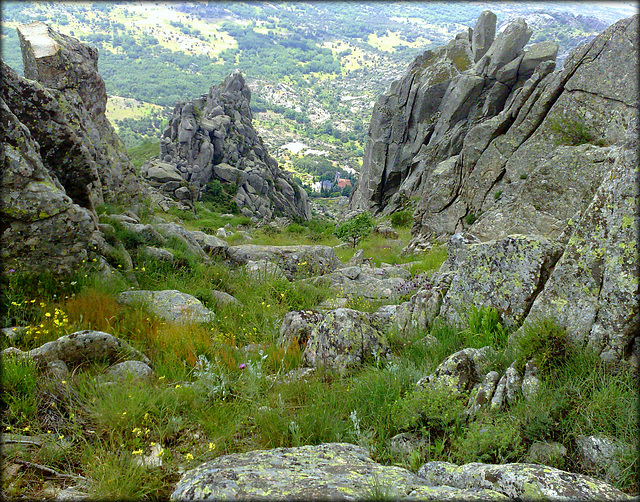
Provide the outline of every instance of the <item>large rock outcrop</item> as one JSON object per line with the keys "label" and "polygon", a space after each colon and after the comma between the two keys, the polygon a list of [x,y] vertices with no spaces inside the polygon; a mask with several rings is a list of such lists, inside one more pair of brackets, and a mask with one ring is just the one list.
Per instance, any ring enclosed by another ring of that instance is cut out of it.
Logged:
{"label": "large rock outcrop", "polygon": [[[10,78],[3,72],[3,84],[5,99],[14,113],[29,129],[40,146],[46,164],[59,179],[70,197],[85,207],[81,193],[95,205],[105,202],[127,202],[140,192],[140,185],[126,153],[126,148],[105,116],[107,96],[104,82],[98,72],[98,55],[97,50],[80,42],[76,39],[56,32],[43,23],[36,22],[17,27],[23,58],[25,80]],[[36,86],[29,80],[38,82],[46,91]],[[78,176],[83,169],[86,176]]]}
{"label": "large rock outcrop", "polygon": [[446,208],[455,191],[459,174],[453,165],[438,165],[460,153],[466,136],[474,126],[494,117],[504,109],[510,95],[530,77],[538,64],[547,61],[546,71],[551,71],[558,46],[552,43],[535,44],[528,51],[522,51],[532,33],[523,20],[516,20],[495,38],[495,15],[487,11],[481,15],[475,30],[457,35],[447,46],[425,52],[411,64],[405,76],[392,84],[390,91],[380,97],[373,110],[361,176],[350,202],[353,209],[367,209],[391,212],[430,184],[429,174],[435,170],[438,180],[444,176],[448,181],[439,191],[438,203]]}
{"label": "large rock outcrop", "polygon": [[[577,344],[592,345],[605,359],[620,360],[637,351],[636,335],[640,321],[638,280],[637,209],[638,16],[621,20],[569,55],[562,70],[553,73],[556,47],[545,42],[525,48],[530,32],[523,21],[512,22],[494,41],[483,56],[477,41],[474,65],[436,86],[431,80],[415,78],[415,67],[424,57],[417,59],[406,74],[376,106],[377,110],[394,98],[398,103],[387,107],[384,121],[374,110],[361,181],[350,202],[352,207],[392,213],[411,197],[418,198],[412,231],[415,242],[442,241],[466,231],[478,241],[453,249],[445,271],[451,285],[439,314],[453,322],[465,321],[458,312],[466,305],[495,307],[501,314],[502,320],[514,327],[542,318],[554,318]],[[484,14],[471,37],[486,37],[491,34],[490,16]],[[432,112],[416,122],[417,113],[429,99]],[[380,148],[392,149],[403,154],[372,156]],[[460,34],[454,42],[468,49],[468,35]],[[530,242],[532,246],[512,246],[517,242]],[[384,125],[387,136],[377,134]],[[504,247],[508,253],[495,254]]]}
{"label": "large rock outcrop", "polygon": [[137,178],[122,144],[104,115],[107,98],[103,81],[97,71],[97,52],[73,38],[55,32],[42,23],[36,22],[18,27],[26,78],[21,77],[2,62],[3,85],[1,89],[3,142],[1,157],[2,179],[0,190],[1,257],[6,270],[15,270],[20,272],[47,271],[57,274],[67,274],[77,269],[91,250],[100,250],[104,243],[99,231],[94,206],[107,202],[133,203],[136,197],[145,193],[144,187]]}
{"label": "large rock outcrop", "polygon": [[264,144],[253,127],[250,105],[251,93],[240,72],[236,70],[228,76],[221,85],[211,87],[209,93],[193,100],[177,103],[168,126],[162,134],[159,157],[146,166],[146,176],[153,185],[160,187],[168,194],[180,200],[197,199],[204,186],[212,180],[218,180],[223,184],[235,184],[238,188],[234,199],[244,214],[266,218],[281,215],[297,218],[310,219],[310,210],[306,193],[282,170],[268,153]]}

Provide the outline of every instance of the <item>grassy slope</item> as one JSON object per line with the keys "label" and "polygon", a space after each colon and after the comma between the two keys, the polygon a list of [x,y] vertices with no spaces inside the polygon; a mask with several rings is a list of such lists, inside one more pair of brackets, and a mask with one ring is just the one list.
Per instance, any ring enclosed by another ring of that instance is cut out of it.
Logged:
{"label": "grassy slope", "polygon": [[[388,333],[393,355],[391,362],[375,361],[342,377],[321,371],[307,381],[275,382],[266,375],[283,375],[301,364],[301,348],[295,343],[286,348],[277,343],[281,319],[287,311],[312,308],[329,295],[328,289],[266,276],[258,281],[221,263],[201,264],[173,242],[177,266],[138,257],[135,247],[130,248],[140,289],[178,289],[197,297],[218,314],[212,323],[182,326],[161,320],[140,307],[124,307],[115,302],[115,293],[129,287],[122,279],[103,280],[92,275],[92,263],[65,281],[15,276],[1,289],[4,314],[17,324],[31,326],[14,344],[25,350],[81,329],[104,330],[127,341],[150,357],[156,376],[144,382],[130,381],[109,388],[99,384],[104,365],[96,364],[80,368],[64,379],[39,379],[32,364],[4,358],[2,431],[41,438],[41,446],[6,445],[6,466],[15,457],[88,478],[92,495],[108,498],[147,499],[168,497],[181,472],[225,453],[344,440],[368,447],[379,462],[402,465],[413,470],[428,460],[501,462],[524,461],[531,443],[557,441],[571,449],[577,435],[604,434],[633,442],[636,433],[637,385],[629,371],[612,372],[595,355],[574,350],[542,367],[542,390],[532,402],[521,400],[505,411],[485,411],[472,423],[463,414],[464,402],[435,391],[412,393],[416,380],[432,372],[445,357],[463,347],[493,345],[497,352],[490,366],[501,373],[517,356],[506,344],[507,333],[490,311],[476,311],[466,331],[438,325],[429,332],[440,342],[430,346],[421,342],[428,332]],[[284,244],[301,243],[337,244],[328,223],[317,222],[306,225],[293,225],[277,234],[252,231],[256,242]],[[37,470],[20,469],[15,475],[2,477],[6,496],[42,497],[45,480]],[[400,228],[400,243],[371,236],[361,243],[366,255],[392,263],[405,261],[397,254],[409,236],[406,228]],[[539,326],[519,352],[535,357],[559,346],[548,342],[550,334],[563,338],[550,324]],[[395,454],[389,447],[389,438],[402,431],[423,433],[430,440],[410,455]],[[637,490],[633,473],[638,460],[630,457],[622,460],[623,470],[611,480],[623,489]],[[193,228],[215,228],[225,220],[201,207],[201,219],[185,222]],[[440,251],[420,256],[418,271],[435,270],[445,257]],[[217,306],[210,289],[223,290],[237,297],[242,306]],[[552,461],[557,468],[575,469],[574,455]],[[162,466],[143,467],[137,463],[141,458],[162,458]],[[355,251],[349,248],[341,257],[344,261]],[[246,218],[230,222],[246,225]],[[60,486],[63,480],[47,482]]]}

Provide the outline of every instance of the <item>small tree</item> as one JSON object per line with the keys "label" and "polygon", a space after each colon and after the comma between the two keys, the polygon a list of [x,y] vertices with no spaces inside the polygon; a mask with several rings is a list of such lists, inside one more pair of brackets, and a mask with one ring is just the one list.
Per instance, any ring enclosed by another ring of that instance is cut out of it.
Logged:
{"label": "small tree", "polygon": [[338,225],[334,232],[334,234],[341,240],[349,243],[355,248],[358,242],[370,234],[374,226],[374,222],[371,216],[368,212],[363,212]]}

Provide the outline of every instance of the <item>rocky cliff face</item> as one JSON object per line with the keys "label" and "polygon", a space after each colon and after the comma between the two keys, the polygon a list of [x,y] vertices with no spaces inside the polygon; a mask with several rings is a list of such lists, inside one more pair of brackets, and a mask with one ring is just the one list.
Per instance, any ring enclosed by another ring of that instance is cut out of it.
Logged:
{"label": "rocky cliff face", "polygon": [[22,271],[48,271],[58,274],[71,273],[87,256],[87,252],[101,243],[94,206],[106,202],[132,203],[144,191],[131,166],[123,145],[104,115],[107,98],[103,81],[97,71],[97,52],[73,38],[58,34],[42,23],[32,23],[18,28],[22,48],[26,78],[21,77],[2,62],[3,83],[1,92],[2,120],[4,138],[2,152],[2,182],[0,191],[1,255],[5,269],[13,268]]}
{"label": "rocky cliff face", "polygon": [[[444,49],[427,53],[413,63],[407,75],[379,100],[373,115],[361,180],[350,202],[352,208],[389,213],[415,202],[412,246],[434,240],[447,241],[450,236],[464,231],[472,235],[460,251],[452,253],[446,267],[453,284],[443,301],[442,314],[452,321],[460,320],[465,305],[484,305],[494,307],[515,326],[542,318],[555,318],[577,343],[591,345],[606,359],[620,359],[638,351],[636,333],[638,328],[637,207],[638,16],[620,21],[567,57],[563,70],[553,73],[555,46],[540,43],[523,50],[531,32],[521,20],[511,23],[482,54],[493,29],[492,15],[484,13],[470,37],[462,33],[449,46],[461,45],[468,67],[461,72]],[[512,246],[521,234],[554,250],[545,265],[536,269],[521,248]],[[441,64],[454,76],[438,81],[415,70],[426,64],[428,71]],[[526,292],[521,279],[530,275],[533,279]],[[517,295],[526,293],[527,299],[516,300]]]}
{"label": "rocky cliff face", "polygon": [[[415,60],[404,77],[392,85],[389,92],[381,96],[374,107],[360,180],[351,200],[352,208],[391,212],[419,193],[430,183],[429,174],[441,161],[449,161],[438,169],[450,171],[468,133],[476,126],[496,116],[513,100],[513,96],[532,75],[539,63],[548,62],[544,67],[545,74],[553,70],[558,47],[554,42],[542,42],[522,51],[532,33],[523,20],[512,22],[494,41],[496,15],[486,10],[480,17],[474,30],[459,34],[448,46],[426,52]],[[437,195],[442,206],[447,206],[455,186],[445,186]]]}
{"label": "rocky cliff face", "polygon": [[277,215],[309,219],[310,211],[306,194],[286,173],[279,169],[277,163],[268,153],[265,146],[253,127],[250,106],[251,93],[239,71],[234,71],[221,85],[212,87],[208,94],[194,100],[176,104],[169,126],[162,134],[160,156],[146,166],[145,174],[152,184],[162,188],[164,192],[180,200],[189,200],[197,197],[208,181],[215,180],[228,184],[233,183],[239,187],[234,200],[245,214],[267,219]]}
{"label": "rocky cliff face", "polygon": [[[3,96],[18,118],[27,126],[40,146],[47,165],[53,171],[74,201],[86,207],[91,203],[114,202],[117,198],[126,203],[141,190],[123,145],[105,116],[107,97],[105,86],[97,67],[98,55],[95,49],[80,43],[77,39],[55,32],[43,23],[37,22],[17,28],[23,55],[25,80],[15,78],[14,74],[5,78]],[[77,177],[81,169],[85,175]]]}

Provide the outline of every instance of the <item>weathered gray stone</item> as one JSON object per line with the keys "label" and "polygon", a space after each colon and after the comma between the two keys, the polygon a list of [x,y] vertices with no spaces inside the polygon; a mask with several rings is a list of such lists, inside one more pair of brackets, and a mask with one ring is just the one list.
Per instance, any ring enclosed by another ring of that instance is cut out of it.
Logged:
{"label": "weathered gray stone", "polygon": [[513,499],[563,501],[568,500],[583,501],[590,500],[615,501],[632,500],[632,498],[614,487],[606,483],[590,477],[534,464],[522,464],[514,463],[499,465],[472,463],[460,466],[446,462],[430,462],[419,468],[418,475],[432,485],[446,485],[463,489],[487,489],[499,492]]}
{"label": "weathered gray stone", "polygon": [[483,362],[486,358],[487,348],[483,349],[476,349],[468,348],[457,352],[447,357],[436,369],[433,374],[419,380],[416,385],[422,388],[427,387],[450,390],[452,393],[460,394],[469,392],[482,378],[484,371]]}
{"label": "weathered gray stone", "polygon": [[559,47],[555,41],[546,41],[531,45],[525,52],[522,60],[518,69],[518,77],[523,80],[529,78],[533,73],[536,67],[541,63],[547,61],[555,62]]}
{"label": "weathered gray stone", "polygon": [[140,379],[151,378],[154,374],[153,370],[149,366],[149,365],[141,361],[123,361],[125,362],[118,363],[112,366],[107,369],[107,375],[113,379],[120,380],[129,378]]}
{"label": "weathered gray stone", "polygon": [[[75,270],[88,258],[87,250],[98,237],[98,228],[89,210],[74,203],[65,190],[43,162],[38,145],[28,129],[18,119],[1,99],[0,99],[2,127],[4,134],[2,162],[2,184],[0,188],[0,219],[3,229],[0,238],[0,256],[5,274],[11,269],[23,272],[36,271],[47,271],[56,274],[68,274]],[[11,86],[11,79],[20,79],[12,70],[3,65],[3,95]]]}
{"label": "weathered gray stone", "polygon": [[570,226],[568,244],[547,282],[544,289],[533,304],[528,319],[555,318],[577,344],[587,344],[608,360],[620,360],[628,354],[639,327],[637,217],[635,212],[638,204],[637,183],[637,142],[632,149],[624,149],[593,199],[580,218]]}
{"label": "weathered gray stone", "polygon": [[346,500],[362,500],[374,496],[383,488],[392,499],[423,500],[505,500],[499,493],[483,490],[464,490],[429,485],[408,470],[393,466],[383,466],[373,461],[362,447],[344,443],[332,443],[316,445],[248,452],[221,456],[185,473],[171,495],[171,501],[212,500],[307,500],[311,501]]}
{"label": "weathered gray stone", "polygon": [[164,249],[158,248],[151,246],[144,246],[139,250],[143,253],[155,259],[160,260],[166,261],[170,262],[174,260],[174,255],[169,251]]}
{"label": "weathered gray stone", "polygon": [[465,310],[473,305],[478,307],[483,306],[495,308],[500,314],[502,320],[507,326],[520,324],[532,305],[541,286],[561,253],[561,246],[546,239],[530,236],[514,235],[501,240],[459,247],[448,264],[455,275],[449,288],[442,302],[439,317],[458,325],[462,325],[466,316]]}
{"label": "weathered gray stone", "polygon": [[118,302],[126,305],[143,304],[147,306],[151,312],[164,319],[179,323],[192,323],[209,322],[214,319],[215,314],[208,309],[196,298],[191,295],[175,290],[156,291],[138,290],[136,291],[124,291],[117,296]]}
{"label": "weathered gray stone", "polygon": [[379,319],[376,315],[344,308],[340,308],[327,314],[322,321],[313,328],[308,338],[306,347],[303,353],[303,361],[305,365],[316,367],[320,366],[335,370],[341,373],[370,361],[382,358],[386,358],[390,351],[386,337],[381,329]]}
{"label": "weathered gray stone", "polygon": [[98,331],[82,330],[46,343],[39,347],[25,352],[5,349],[4,354],[9,352],[35,360],[38,364],[45,366],[54,361],[61,361],[68,366],[75,367],[83,363],[90,362],[106,361],[112,364],[127,359],[138,360],[150,365],[149,359],[126,342],[105,332]]}
{"label": "weathered gray stone", "polygon": [[472,43],[472,50],[475,63],[488,51],[495,38],[497,16],[492,12],[488,10],[484,10],[480,15],[473,30]]}
{"label": "weathered gray stone", "polygon": [[506,400],[509,405],[515,404],[516,400],[520,397],[522,390],[522,378],[520,374],[515,367],[515,364],[513,364],[506,370],[505,374],[506,382],[505,384]]}
{"label": "weathered gray stone", "polygon": [[521,386],[523,395],[526,400],[530,401],[534,399],[539,389],[540,385],[540,381],[538,377],[539,370],[533,361],[528,361],[525,366],[525,372],[523,377]]}
{"label": "weathered gray stone", "polygon": [[325,316],[319,312],[311,310],[301,310],[299,311],[292,311],[285,314],[280,330],[280,334],[278,340],[278,345],[287,346],[295,340],[301,347],[305,346],[310,335],[314,327],[318,325]]}
{"label": "weathered gray stone", "polygon": [[621,458],[624,454],[631,455],[635,451],[635,446],[604,436],[580,436],[575,439],[578,457],[581,465],[586,471],[595,475],[602,476],[607,480],[611,480],[620,476],[621,472]]}
{"label": "weathered gray stone", "polygon": [[342,264],[331,247],[327,246],[276,246],[254,245],[244,245],[230,246],[226,251],[229,259],[233,264],[240,265],[246,264],[248,261],[267,260],[280,266],[290,280],[298,276],[321,275],[332,271]]}
{"label": "weathered gray stone", "polygon": [[401,332],[410,331],[426,331],[431,325],[436,316],[438,315],[442,301],[442,295],[439,288],[427,288],[419,291],[411,297],[409,301],[399,305],[395,315],[394,323]]}
{"label": "weathered gray stone", "polygon": [[482,67],[482,73],[490,78],[495,78],[498,70],[515,58],[527,43],[533,32],[527,25],[523,19],[517,19],[506,27],[496,38],[484,56],[476,65],[474,69],[478,72]]}
{"label": "weathered gray stone", "polygon": [[233,305],[242,306],[242,303],[233,296],[225,292],[216,290],[212,290],[211,295],[216,302],[220,305]]}
{"label": "weathered gray stone", "polygon": [[[179,178],[190,184],[193,193],[202,192],[209,181],[218,180],[224,184],[234,184],[239,188],[234,199],[243,213],[269,219],[280,214],[305,219],[311,218],[306,192],[292,181],[289,174],[279,168],[276,161],[267,153],[265,146],[253,127],[250,105],[251,93],[240,72],[236,70],[229,75],[221,85],[211,87],[208,94],[191,101],[177,103],[169,124],[163,133],[161,158],[167,156],[184,169]],[[164,192],[173,192],[175,188],[171,190],[164,186]]]}
{"label": "weathered gray stone", "polygon": [[480,384],[476,384],[470,393],[469,400],[467,404],[467,412],[471,417],[475,416],[480,409],[490,404],[496,389],[500,376],[496,371],[489,371],[484,377]]}
{"label": "weathered gray stone", "polygon": [[388,239],[393,239],[395,240],[399,238],[398,234],[388,222],[382,222],[374,227],[374,233],[379,234]]}

